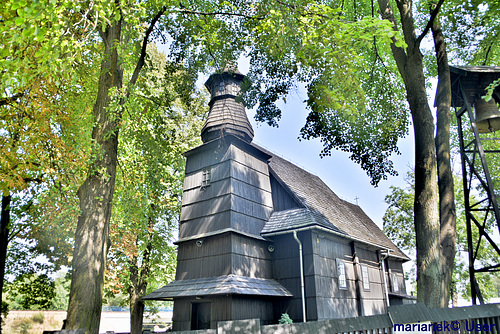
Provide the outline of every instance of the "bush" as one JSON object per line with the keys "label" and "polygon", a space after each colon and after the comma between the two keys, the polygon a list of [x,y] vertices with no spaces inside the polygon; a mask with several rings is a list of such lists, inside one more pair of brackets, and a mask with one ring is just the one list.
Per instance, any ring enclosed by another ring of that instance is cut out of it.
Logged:
{"label": "bush", "polygon": [[287,313],[283,313],[279,321],[279,324],[292,324],[293,322],[293,321],[289,316]]}
{"label": "bush", "polygon": [[41,311],[40,313],[38,313],[34,315],[33,316],[31,320],[33,321],[31,322],[42,324],[44,323],[44,315]]}

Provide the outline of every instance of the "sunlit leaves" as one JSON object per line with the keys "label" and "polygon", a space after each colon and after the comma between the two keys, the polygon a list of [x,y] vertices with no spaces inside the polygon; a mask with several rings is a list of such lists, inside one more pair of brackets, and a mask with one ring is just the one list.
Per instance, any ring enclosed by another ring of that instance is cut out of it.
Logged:
{"label": "sunlit leaves", "polygon": [[7,290],[14,309],[33,310],[45,310],[50,308],[55,295],[55,282],[47,276],[43,274],[30,273],[19,276],[13,283],[8,284]]}
{"label": "sunlit leaves", "polygon": [[391,43],[394,39],[399,47],[405,44],[388,22],[369,15],[360,18],[357,11],[354,20],[351,12],[345,12],[343,8],[308,2],[291,4],[281,2],[272,6],[266,2],[260,9],[269,13],[249,23],[253,27],[251,32],[255,48],[249,52],[251,66],[249,76],[253,84],[246,92],[246,103],[251,106],[258,105],[256,119],[276,126],[282,112],[274,103],[291,92],[301,83],[306,84],[308,96],[306,103],[310,110],[306,125],[301,130],[301,137],[305,139],[320,138],[324,145],[321,155],[328,155],[337,148],[351,153],[351,158],[362,166],[371,178],[374,185],[389,175],[395,174],[390,158],[391,154],[398,153],[397,139],[405,136],[408,123],[408,115],[404,99],[404,91],[393,62],[387,55]]}
{"label": "sunlit leaves", "polygon": [[2,97],[16,94],[30,88],[31,84],[35,78],[48,81],[53,80],[58,84],[61,79],[70,79],[73,74],[68,68],[73,64],[81,60],[85,38],[89,37],[95,27],[88,22],[88,18],[82,15],[85,11],[78,2],[66,1],[51,1],[47,0],[35,1],[14,0],[3,3],[0,13],[2,21],[0,25],[0,69],[0,96]]}
{"label": "sunlit leaves", "polygon": [[500,60],[500,45],[498,41],[498,37],[500,33],[500,6],[497,0],[492,1],[485,0],[481,1],[448,1],[444,3],[442,11],[443,12],[442,19],[443,27],[446,31],[451,56],[457,61],[467,65],[498,65]]}

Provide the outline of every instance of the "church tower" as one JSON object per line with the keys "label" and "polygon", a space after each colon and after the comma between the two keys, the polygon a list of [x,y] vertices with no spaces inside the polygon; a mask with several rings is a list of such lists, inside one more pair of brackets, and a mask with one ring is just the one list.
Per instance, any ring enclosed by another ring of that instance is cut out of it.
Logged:
{"label": "church tower", "polygon": [[273,210],[269,172],[267,162],[270,156],[251,144],[254,134],[243,104],[236,101],[244,76],[236,69],[213,74],[205,84],[211,94],[209,114],[201,132],[203,145],[184,153],[187,158],[179,232],[176,280],[157,291],[165,300],[174,300],[173,330],[182,330],[214,328],[219,321],[255,318],[260,318],[263,324],[274,322],[273,303],[280,298],[292,296],[285,288],[272,279],[270,243],[259,235]]}

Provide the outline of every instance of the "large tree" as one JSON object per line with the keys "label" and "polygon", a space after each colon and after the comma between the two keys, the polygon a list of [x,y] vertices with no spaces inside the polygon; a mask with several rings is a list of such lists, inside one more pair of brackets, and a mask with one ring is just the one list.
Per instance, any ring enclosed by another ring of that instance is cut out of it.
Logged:
{"label": "large tree", "polygon": [[[400,22],[397,21],[390,2],[386,0],[378,0],[382,17],[390,21],[396,30],[400,24],[407,46],[406,50],[391,43],[392,53],[404,82],[413,122],[415,141],[415,186],[414,219],[416,238],[417,262],[417,299],[432,307],[447,307],[448,296],[447,292],[454,261],[455,247],[455,228],[453,190],[451,174],[449,150],[449,118],[451,103],[451,87],[445,46],[436,19],[440,6],[433,8],[427,24],[418,37],[415,25],[412,2],[396,1]],[[439,72],[438,92],[437,97],[439,129],[436,139],[440,160],[439,167],[437,164],[436,147],[434,139],[435,126],[427,95],[421,44],[430,27],[433,28]],[[438,166],[440,175],[450,175],[447,182],[440,177],[441,189],[441,197],[438,197]],[[449,200],[452,205],[438,212],[438,204],[444,205]],[[446,215],[451,215],[451,221],[444,221]],[[443,220],[443,227],[440,226],[440,213]],[[440,245],[447,232],[445,244]],[[440,119],[444,112],[446,119]],[[448,265],[443,267],[442,262]]]}
{"label": "large tree", "polygon": [[[81,175],[83,165],[80,157],[86,156],[86,146],[80,139],[84,137],[87,126],[85,103],[87,97],[84,92],[86,83],[68,80],[62,77],[47,75],[46,77],[33,79],[17,96],[0,99],[0,126],[2,130],[0,134],[0,191],[2,191],[2,211],[0,223],[0,290],[3,290],[4,274],[7,269],[14,275],[18,275],[28,270],[30,260],[41,254],[54,261],[56,267],[67,263],[72,236],[68,235],[74,230],[70,215],[76,213],[73,209],[75,184]],[[12,265],[6,269],[6,261]]]}
{"label": "large tree", "polygon": [[[149,2],[120,1],[108,2],[74,2],[65,0],[32,2],[11,0],[6,3],[1,12],[2,22],[0,29],[5,44],[2,50],[2,101],[9,101],[25,94],[34,82],[51,74],[57,84],[61,78],[73,79],[78,76],[76,71],[85,61],[84,56],[93,52],[99,53],[101,67],[93,82],[97,83],[95,99],[92,112],[91,157],[87,163],[87,175],[78,190],[80,210],[75,236],[75,247],[73,255],[73,271],[67,322],[68,329],[84,328],[89,333],[97,332],[100,318],[104,272],[109,244],[109,227],[116,177],[118,142],[124,112],[135,94],[134,89],[145,62],[147,44],[154,38],[173,40],[171,51],[174,61],[180,61],[188,55],[194,55],[190,68],[198,68],[207,64],[219,65],[229,58],[233,59],[244,46],[237,37],[240,29],[232,29],[251,11],[250,4],[241,4],[196,2],[187,7],[179,1]],[[187,43],[185,36],[196,37]]]}

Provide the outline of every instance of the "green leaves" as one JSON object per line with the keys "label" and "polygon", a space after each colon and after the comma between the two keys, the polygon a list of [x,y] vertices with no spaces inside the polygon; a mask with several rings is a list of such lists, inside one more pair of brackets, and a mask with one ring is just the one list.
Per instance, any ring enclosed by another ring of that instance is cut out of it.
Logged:
{"label": "green leaves", "polygon": [[55,295],[55,286],[54,281],[47,276],[32,273],[19,276],[13,283],[8,284],[7,288],[8,294],[8,299],[12,301],[12,305],[9,305],[11,309],[36,310],[46,310],[50,308]]}
{"label": "green leaves", "polygon": [[485,1],[448,1],[444,2],[442,10],[442,20],[443,28],[448,39],[447,42],[449,48],[454,54],[454,58],[467,65],[498,65],[500,60],[500,44],[498,40],[498,35],[500,32],[500,4],[496,1],[483,0]]}
{"label": "green leaves", "polygon": [[485,90],[486,90],[486,95],[485,100],[488,101],[492,99],[492,96],[495,89],[500,86],[500,79],[497,79],[487,86]]}
{"label": "green leaves", "polygon": [[308,96],[306,101],[310,113],[300,135],[304,139],[318,138],[325,144],[321,155],[329,155],[334,148],[352,153],[351,158],[365,169],[375,185],[382,179],[395,174],[390,158],[390,154],[397,153],[397,140],[407,134],[408,116],[403,87],[394,63],[388,55],[393,38],[399,46],[404,46],[404,42],[394,30],[390,22],[369,16],[363,16],[353,20],[343,8],[310,2],[293,4],[267,2],[263,4],[262,13],[263,17],[247,23],[252,27],[249,38],[254,49],[249,52],[251,66],[249,76],[254,85],[246,90],[245,101],[249,106],[258,105],[256,119],[276,126],[282,113],[275,103],[301,84],[306,84]]}

